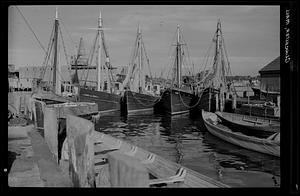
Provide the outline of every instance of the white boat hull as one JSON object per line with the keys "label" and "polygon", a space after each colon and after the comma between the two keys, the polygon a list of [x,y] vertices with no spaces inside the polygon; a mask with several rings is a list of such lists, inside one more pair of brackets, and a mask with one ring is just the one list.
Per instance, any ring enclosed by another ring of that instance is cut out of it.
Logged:
{"label": "white boat hull", "polygon": [[217,118],[217,117],[214,113],[210,113],[202,111],[202,115],[204,122],[205,125],[208,131],[213,135],[219,138],[228,142],[247,149],[267,154],[275,156],[280,157],[280,142],[266,139],[262,139],[254,137],[247,136],[237,132],[233,132],[228,128],[224,126],[220,127],[208,121],[208,118],[212,117],[213,118]]}

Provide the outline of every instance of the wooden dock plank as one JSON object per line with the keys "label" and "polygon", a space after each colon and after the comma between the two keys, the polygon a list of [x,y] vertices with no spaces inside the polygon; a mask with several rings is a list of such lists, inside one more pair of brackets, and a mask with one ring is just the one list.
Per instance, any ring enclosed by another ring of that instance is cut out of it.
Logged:
{"label": "wooden dock plank", "polygon": [[[156,155],[154,162],[143,165],[147,168],[148,172],[157,178],[163,178],[167,177],[174,176],[179,168],[182,167],[176,163],[167,160],[161,157]],[[192,170],[184,167],[187,171],[186,179],[183,183],[173,186],[188,187],[230,187],[224,184]],[[101,136],[102,133],[98,133],[94,133],[95,141],[99,142],[102,141],[102,143],[95,145],[95,163],[99,161],[99,163],[104,156],[105,158],[105,154],[97,154],[97,152],[109,152],[108,149],[113,149],[117,142],[117,139],[107,135],[104,137]],[[139,147],[136,153],[132,158],[140,161],[141,162],[147,158],[149,152],[140,148]],[[118,151],[124,153],[129,152],[132,146],[128,143],[123,141],[121,147]],[[103,166],[95,166],[96,172]]]}

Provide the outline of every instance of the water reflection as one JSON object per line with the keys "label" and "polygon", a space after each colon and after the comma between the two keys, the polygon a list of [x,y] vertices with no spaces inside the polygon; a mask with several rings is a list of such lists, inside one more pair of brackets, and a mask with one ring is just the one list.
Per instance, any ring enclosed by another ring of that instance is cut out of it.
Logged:
{"label": "water reflection", "polygon": [[201,118],[191,118],[188,114],[176,116],[158,115],[144,115],[124,117],[117,116],[109,117],[101,117],[96,125],[96,129],[107,134],[123,139],[149,151],[157,154],[171,161],[174,161],[210,177],[223,182],[232,186],[248,187],[269,186],[274,186],[274,177],[277,182],[280,181],[280,159],[269,155],[266,155],[241,148],[221,140],[210,134],[205,128]]}

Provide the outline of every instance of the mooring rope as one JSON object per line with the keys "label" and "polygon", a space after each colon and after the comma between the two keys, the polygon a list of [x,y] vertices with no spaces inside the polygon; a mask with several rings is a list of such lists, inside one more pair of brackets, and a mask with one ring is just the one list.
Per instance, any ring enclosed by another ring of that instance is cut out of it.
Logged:
{"label": "mooring rope", "polygon": [[201,96],[200,94],[198,101],[196,102],[197,103],[192,106],[186,105],[184,102],[180,93],[180,91],[177,92],[179,92],[179,96],[181,101],[186,108],[191,109],[195,107],[199,104],[203,94],[204,90],[201,92]]}
{"label": "mooring rope", "polygon": [[[139,103],[145,107],[152,107],[161,100],[162,96],[161,94],[160,97],[153,102],[155,103],[148,105],[143,103],[135,96],[134,95],[132,91],[130,91],[133,98],[139,102]],[[128,90],[127,92],[129,92]]]}

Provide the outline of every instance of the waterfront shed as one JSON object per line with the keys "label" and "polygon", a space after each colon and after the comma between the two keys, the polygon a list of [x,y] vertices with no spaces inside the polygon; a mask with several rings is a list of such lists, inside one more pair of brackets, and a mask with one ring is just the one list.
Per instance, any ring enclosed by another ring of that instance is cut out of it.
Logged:
{"label": "waterfront shed", "polygon": [[280,56],[275,59],[262,68],[259,72],[261,79],[260,83],[261,82],[260,86],[261,90],[268,91],[276,92],[280,92]]}

